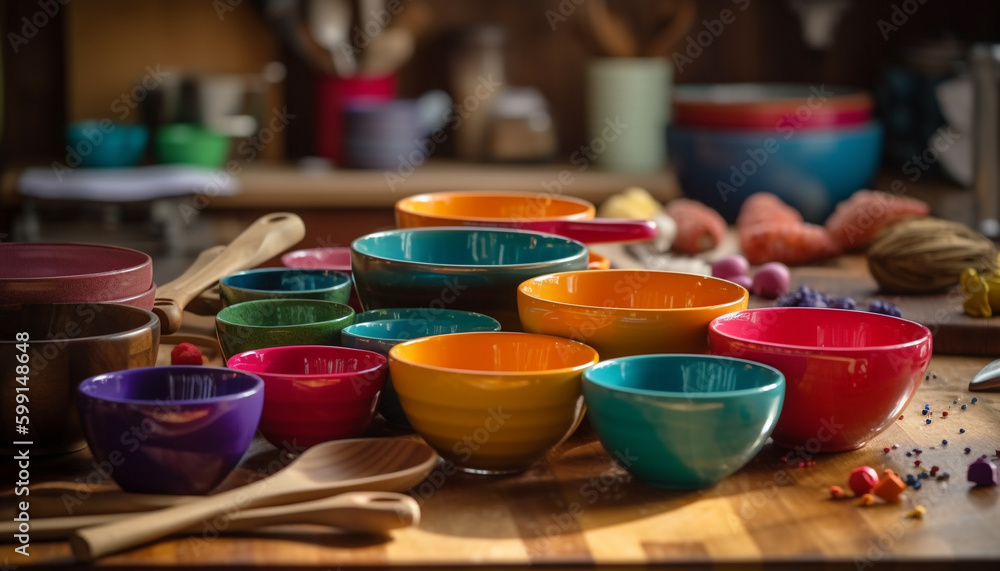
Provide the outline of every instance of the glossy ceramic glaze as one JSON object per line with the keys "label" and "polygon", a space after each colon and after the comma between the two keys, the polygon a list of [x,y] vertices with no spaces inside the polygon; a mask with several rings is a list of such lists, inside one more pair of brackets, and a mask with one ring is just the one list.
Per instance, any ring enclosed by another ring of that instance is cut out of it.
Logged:
{"label": "glossy ceramic glaze", "polygon": [[855,125],[868,122],[872,118],[873,100],[870,94],[861,90],[839,86],[820,86],[804,84],[786,84],[739,83],[735,84],[692,84],[676,86],[672,100],[674,124],[690,127],[704,127],[726,129],[792,130],[824,128]]}
{"label": "glossy ceramic glaze", "polygon": [[689,489],[708,487],[741,469],[759,452],[774,428],[782,408],[785,385],[784,376],[774,368],[749,361],[706,355],[679,355],[646,355],[607,360],[584,372],[583,390],[590,423],[605,449],[639,480],[659,487]]}
{"label": "glossy ceramic glaze", "polygon": [[152,284],[152,260],[148,254],[128,248],[95,244],[69,243],[40,243],[14,242],[0,244],[0,299],[5,303],[95,303],[129,298],[146,292]]}
{"label": "glossy ceramic glaze", "polygon": [[355,312],[348,306],[340,303],[318,300],[280,299],[266,299],[235,304],[222,309],[216,316],[216,330],[224,356],[227,360],[236,354],[255,349],[280,346],[305,345],[337,345],[340,341],[340,331],[354,321]]}
{"label": "glossy ceramic glaze", "polygon": [[384,231],[361,237],[352,243],[353,275],[360,299],[365,309],[404,307],[446,308],[480,312],[497,319],[505,330],[519,330],[516,293],[518,284],[531,277],[558,271],[584,270],[588,263],[588,250],[582,243],[557,236],[518,230],[443,227]]}
{"label": "glossy ceramic glaze", "polygon": [[263,378],[265,399],[259,430],[274,446],[284,450],[297,450],[330,440],[360,437],[370,425],[388,374],[386,356],[370,351],[331,346],[288,346],[254,350],[238,354],[228,360],[227,367],[255,374]]}
{"label": "glossy ceramic glaze", "polygon": [[257,268],[224,276],[219,282],[220,295],[224,305],[231,305],[237,303],[262,299],[315,299],[347,304],[353,284],[350,276],[346,273],[327,270],[313,269]]}
{"label": "glossy ceramic glaze", "polygon": [[400,228],[409,228],[431,226],[458,226],[468,224],[497,224],[515,221],[542,220],[582,220],[594,218],[596,210],[592,204],[583,200],[566,196],[556,196],[546,192],[452,191],[416,195],[399,200],[395,205],[396,224]]}
{"label": "glossy ceramic glaze", "polygon": [[804,446],[816,451],[837,451],[854,449],[862,446],[894,422],[918,389],[932,354],[932,335],[926,327],[903,319],[859,311],[810,308],[763,308],[743,311],[719,318],[710,325],[709,337],[712,353],[748,359],[773,366],[785,374],[787,385],[785,407],[773,435],[775,442],[789,448]]}
{"label": "glossy ceramic glaze", "polygon": [[611,268],[611,264],[610,259],[600,254],[590,251],[588,259],[588,269],[595,270],[605,270]]}
{"label": "glossy ceramic glaze", "polygon": [[734,223],[745,198],[756,192],[771,192],[798,210],[808,222],[822,224],[833,211],[836,204],[870,183],[880,163],[883,130],[878,123],[869,122],[855,126],[795,131],[774,130],[745,131],[675,126],[668,128],[668,144],[682,190],[687,197],[698,200],[715,209],[730,223]]}
{"label": "glossy ceramic glaze", "polygon": [[572,432],[580,421],[584,410],[580,385],[582,372],[598,361],[597,352],[585,345],[556,337],[510,332],[477,332],[425,337],[397,344],[389,353],[391,375],[406,415],[414,429],[442,456],[463,470],[481,473],[515,472],[527,469]]}
{"label": "glossy ceramic glaze", "polygon": [[[322,247],[307,249],[297,250],[284,254],[281,259],[285,267],[308,269],[320,269],[338,271],[352,275],[350,247]],[[355,289],[352,284],[348,303],[357,313],[363,311]]]}
{"label": "glossy ceramic glaze", "polygon": [[199,366],[169,366],[141,368],[98,375],[84,380],[79,387],[79,413],[87,440],[97,463],[108,468],[111,477],[123,490],[131,492],[177,494],[204,494],[216,487],[233,469],[246,451],[257,429],[264,401],[264,382],[255,375],[223,368]]}
{"label": "glossy ceramic glaze", "polygon": [[[389,308],[362,312],[356,316],[355,323],[345,328],[341,333],[343,346],[375,351],[386,356],[397,343],[425,336],[480,331],[497,331],[501,329],[499,322],[487,315],[457,310],[420,308],[414,309],[397,309]],[[378,410],[388,422],[403,426],[410,426],[390,378],[379,401]]]}
{"label": "glossy ceramic glaze", "polygon": [[595,348],[602,359],[652,353],[708,353],[707,334],[709,321],[721,315],[746,308],[749,295],[747,290],[729,281],[691,274],[646,270],[613,269],[602,271],[565,272],[536,277],[521,284],[516,292],[521,324],[525,331],[559,336],[583,342]]}
{"label": "glossy ceramic glaze", "polygon": [[[28,417],[32,454],[43,455],[76,451],[85,446],[76,407],[76,390],[79,383],[89,377],[107,372],[155,365],[159,346],[160,322],[152,312],[127,305],[103,304],[86,304],[0,305],[0,362],[10,365],[0,369],[0,401],[10,406],[0,407],[0,432],[3,436],[0,450],[14,452],[11,443],[25,438],[16,434],[16,409],[18,387],[29,387]],[[17,380],[23,376],[18,370],[20,355],[29,354],[29,361],[24,365],[28,378],[26,385]],[[28,340],[18,339],[18,333],[27,333]]]}

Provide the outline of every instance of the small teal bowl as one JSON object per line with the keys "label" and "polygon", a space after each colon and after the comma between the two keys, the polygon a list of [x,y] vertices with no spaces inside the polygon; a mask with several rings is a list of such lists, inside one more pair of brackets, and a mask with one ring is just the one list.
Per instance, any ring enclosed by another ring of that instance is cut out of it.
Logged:
{"label": "small teal bowl", "polygon": [[[341,331],[342,344],[347,347],[369,350],[388,356],[389,351],[397,344],[409,340],[432,335],[486,331],[501,331],[500,323],[489,316],[477,313],[457,310],[421,308],[387,308],[358,313],[355,322]],[[389,423],[405,427],[409,424],[389,377],[378,404],[378,410]]]}
{"label": "small teal bowl", "polygon": [[799,211],[807,222],[822,224],[838,204],[858,190],[868,186],[881,163],[882,128],[876,121],[856,126],[792,131],[771,129],[749,131],[673,126],[668,127],[668,147],[682,191],[688,197],[702,202],[716,210],[730,223],[734,223],[744,200],[755,192],[771,192]]}
{"label": "small teal bowl", "polygon": [[583,373],[583,393],[591,424],[601,443],[637,479],[653,486],[674,489],[700,489],[712,486],[745,466],[762,448],[775,426],[784,400],[785,378],[778,369],[746,360],[705,355],[661,354],[607,359]]}
{"label": "small teal bowl", "polygon": [[79,166],[97,168],[131,167],[137,165],[142,157],[148,144],[149,134],[145,126],[119,123],[105,120],[85,120],[72,123],[67,126],[65,136],[71,153],[76,154],[67,159],[78,157]]}
{"label": "small teal bowl", "polygon": [[353,284],[350,275],[342,272],[314,269],[259,268],[235,273],[224,277],[219,281],[220,295],[224,306],[262,299],[314,299],[347,304]]}
{"label": "small teal bowl", "polygon": [[521,327],[517,307],[517,286],[527,279],[549,273],[587,269],[589,253],[585,244],[564,237],[530,231],[472,227],[435,227],[392,230],[365,235],[351,244],[351,259],[354,279],[360,301],[366,310],[399,307],[420,307],[434,309],[454,309],[479,312],[497,319],[505,331],[519,331]]}

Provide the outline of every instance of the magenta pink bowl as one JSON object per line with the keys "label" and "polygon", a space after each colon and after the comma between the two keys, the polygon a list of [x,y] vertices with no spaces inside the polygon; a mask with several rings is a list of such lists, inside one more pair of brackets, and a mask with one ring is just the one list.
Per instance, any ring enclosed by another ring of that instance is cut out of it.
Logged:
{"label": "magenta pink bowl", "polygon": [[[352,271],[350,247],[320,247],[314,248],[297,250],[284,254],[281,259],[283,265],[292,268],[329,270],[345,272],[350,275]],[[352,286],[350,298],[347,303],[358,313],[364,311],[357,296],[356,288]]]}
{"label": "magenta pink bowl", "polygon": [[7,303],[56,303],[109,302],[139,295],[147,291],[152,283],[152,259],[146,253],[126,248],[95,244],[69,243],[33,243],[16,242],[0,244],[0,297]]}
{"label": "magenta pink bowl", "polygon": [[819,308],[762,308],[740,311],[716,318],[709,325],[710,351],[715,354],[751,360],[775,367],[787,377],[785,403],[772,437],[776,444],[789,448],[803,449],[808,453],[841,451],[859,448],[894,422],[919,388],[932,354],[932,334],[925,326],[907,320],[868,312]]}
{"label": "magenta pink bowl", "polygon": [[228,360],[227,367],[259,375],[264,380],[264,404],[259,429],[268,441],[282,449],[300,449],[330,440],[359,437],[367,430],[375,413],[378,399],[385,385],[388,372],[387,358],[373,351],[327,346],[284,346],[248,351],[235,355]]}

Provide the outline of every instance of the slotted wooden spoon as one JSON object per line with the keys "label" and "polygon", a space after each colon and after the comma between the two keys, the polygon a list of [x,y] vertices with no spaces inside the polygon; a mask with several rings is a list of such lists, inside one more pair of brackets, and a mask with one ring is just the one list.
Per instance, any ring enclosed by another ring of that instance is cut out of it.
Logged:
{"label": "slotted wooden spoon", "polygon": [[307,501],[349,491],[405,491],[422,481],[435,465],[438,456],[428,445],[414,440],[394,438],[374,438],[331,441],[309,448],[285,468],[274,475],[257,481],[249,485],[180,505],[76,531],[68,538],[74,554],[80,561],[88,561],[162,537],[223,513],[230,513],[251,508]]}
{"label": "slotted wooden spoon", "polygon": [[[225,531],[244,531],[264,526],[291,524],[311,524],[327,526],[349,531],[383,534],[391,530],[419,524],[420,506],[412,497],[403,494],[388,492],[367,492],[355,491],[341,494],[322,499],[285,505],[240,510],[226,516]],[[84,528],[123,520],[132,516],[128,514],[103,514],[97,515],[33,519],[31,526],[31,539],[52,540],[65,539],[73,532]],[[17,522],[0,523],[0,537],[12,539],[17,530]],[[200,522],[178,530],[179,534],[199,531],[202,526]]]}

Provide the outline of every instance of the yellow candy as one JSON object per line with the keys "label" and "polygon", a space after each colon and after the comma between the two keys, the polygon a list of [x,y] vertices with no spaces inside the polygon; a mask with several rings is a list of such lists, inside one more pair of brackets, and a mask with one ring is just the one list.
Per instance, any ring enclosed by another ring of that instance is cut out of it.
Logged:
{"label": "yellow candy", "polygon": [[923,505],[918,505],[906,515],[908,517],[918,519],[922,518],[926,513],[926,509]]}

